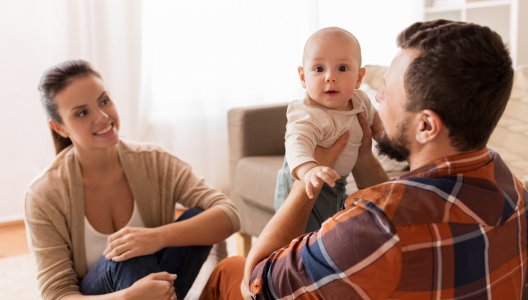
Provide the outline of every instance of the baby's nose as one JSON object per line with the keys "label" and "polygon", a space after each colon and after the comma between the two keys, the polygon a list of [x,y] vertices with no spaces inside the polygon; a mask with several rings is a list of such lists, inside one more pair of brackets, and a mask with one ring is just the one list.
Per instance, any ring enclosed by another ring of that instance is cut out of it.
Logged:
{"label": "baby's nose", "polygon": [[335,82],[337,81],[337,77],[335,76],[334,72],[329,71],[328,73],[327,71],[326,78],[326,82]]}

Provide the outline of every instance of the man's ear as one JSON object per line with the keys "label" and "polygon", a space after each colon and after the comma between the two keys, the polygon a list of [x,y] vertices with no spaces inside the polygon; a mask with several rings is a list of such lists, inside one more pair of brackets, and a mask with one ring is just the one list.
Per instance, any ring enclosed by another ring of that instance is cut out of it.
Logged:
{"label": "man's ear", "polygon": [[304,72],[303,67],[299,66],[298,69],[298,71],[303,89],[306,89],[305,76]]}
{"label": "man's ear", "polygon": [[364,68],[360,68],[359,73],[358,71],[358,76],[357,81],[355,87],[355,89],[357,89],[359,88],[366,73],[366,69]]}
{"label": "man's ear", "polygon": [[59,123],[53,120],[49,119],[48,118],[48,123],[51,128],[58,134],[65,138],[68,138],[69,136],[69,135],[62,127]]}
{"label": "man's ear", "polygon": [[417,128],[416,137],[417,141],[422,144],[426,144],[432,141],[438,137],[443,127],[443,123],[441,119],[434,111],[427,109],[421,111],[418,115],[418,121],[419,123]]}

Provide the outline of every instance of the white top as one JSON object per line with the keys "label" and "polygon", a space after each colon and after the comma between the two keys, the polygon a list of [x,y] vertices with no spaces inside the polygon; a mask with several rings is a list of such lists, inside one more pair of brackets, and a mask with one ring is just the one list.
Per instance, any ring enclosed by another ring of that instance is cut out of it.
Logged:
{"label": "white top", "polygon": [[[85,215],[85,227],[84,231],[86,252],[87,268],[88,272],[102,256],[107,244],[107,238],[112,234],[103,234],[95,230],[89,222]],[[124,227],[145,227],[141,217],[137,208],[136,200],[134,202],[134,207],[132,215],[129,221]]]}
{"label": "white top", "polygon": [[296,100],[290,103],[287,110],[288,123],[286,137],[286,158],[291,171],[291,176],[295,179],[299,179],[293,174],[293,170],[300,165],[307,162],[313,162],[317,163],[313,157],[315,147],[319,146],[327,148],[332,146],[341,135],[349,129],[350,135],[347,145],[341,153],[335,165],[335,169],[340,176],[345,176],[349,174],[355,164],[359,147],[361,144],[363,133],[357,117],[357,113],[364,112],[371,127],[374,116],[377,111],[366,94],[366,93],[360,90],[356,90],[351,99],[353,106],[352,110],[346,111],[341,111],[320,106],[308,97],[303,100]]}

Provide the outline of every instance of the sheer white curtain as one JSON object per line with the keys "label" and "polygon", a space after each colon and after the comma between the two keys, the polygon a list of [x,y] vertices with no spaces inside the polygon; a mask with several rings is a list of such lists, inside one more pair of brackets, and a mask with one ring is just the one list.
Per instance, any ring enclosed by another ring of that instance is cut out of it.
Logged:
{"label": "sheer white curtain", "polygon": [[42,73],[50,66],[69,59],[84,59],[90,61],[102,75],[109,90],[117,104],[121,119],[121,134],[126,137],[137,138],[141,45],[141,0],[13,0],[2,1],[0,9],[0,89],[2,93],[2,108],[0,112],[0,127],[4,128],[2,145],[0,151],[0,223],[22,219],[24,195],[27,187],[33,178],[51,162],[54,156],[54,150],[45,114],[40,104],[37,88]]}
{"label": "sheer white curtain", "polygon": [[92,63],[95,69],[100,72],[107,87],[118,108],[121,121],[120,135],[126,138],[137,139],[139,130],[139,114],[141,69],[141,0],[114,0],[110,1],[100,0],[57,0],[52,3],[60,14],[59,23],[55,24],[53,32],[59,40],[59,44],[55,47],[56,51],[57,61],[69,59],[84,59]]}
{"label": "sheer white curtain", "polygon": [[142,59],[143,66],[142,115],[143,125],[141,135],[143,140],[161,144],[192,165],[195,171],[224,192],[228,191],[229,179],[227,123],[226,118],[228,109],[236,107],[288,102],[303,97],[303,91],[298,79],[297,68],[300,64],[305,40],[320,27],[339,26],[349,30],[357,36],[363,48],[364,63],[388,65],[396,52],[395,39],[398,32],[418,19],[417,0],[398,1],[384,0],[362,1],[324,1],[310,0],[282,1],[278,0],[260,1],[229,0],[223,1],[167,1],[144,1],[142,9],[143,38]]}

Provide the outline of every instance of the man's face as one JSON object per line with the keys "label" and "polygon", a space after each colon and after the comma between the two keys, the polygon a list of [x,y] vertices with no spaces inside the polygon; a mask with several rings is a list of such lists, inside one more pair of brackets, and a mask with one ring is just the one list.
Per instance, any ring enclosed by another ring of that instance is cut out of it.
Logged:
{"label": "man's face", "polygon": [[389,69],[383,78],[384,86],[376,95],[376,101],[380,103],[379,110],[379,114],[384,127],[384,131],[381,135],[377,147],[380,154],[399,161],[407,161],[411,153],[412,138],[412,126],[409,126],[411,117],[413,113],[407,111],[405,107],[407,100],[407,96],[404,85],[404,76],[407,69],[414,59],[419,55],[419,51],[415,49],[402,49],[393,60]]}
{"label": "man's face", "polygon": [[360,57],[359,48],[353,38],[343,33],[337,32],[331,32],[314,36],[308,43],[306,49],[303,63],[305,67],[299,68],[299,72],[302,86],[306,89],[311,99],[321,106],[338,110],[344,110],[351,109],[349,102],[356,88],[359,88],[363,74],[360,64]]}

